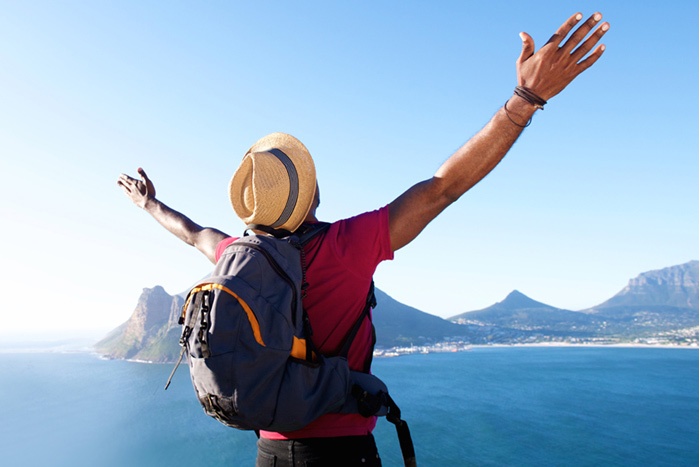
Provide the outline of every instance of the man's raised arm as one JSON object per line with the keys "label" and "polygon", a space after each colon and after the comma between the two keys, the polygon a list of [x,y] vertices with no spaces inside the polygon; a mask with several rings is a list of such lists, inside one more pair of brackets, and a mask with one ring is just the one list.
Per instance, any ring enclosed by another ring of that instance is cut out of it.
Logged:
{"label": "man's raised arm", "polygon": [[186,243],[195,247],[207,257],[211,262],[215,263],[215,251],[219,242],[229,236],[215,228],[201,227],[186,216],[172,209],[155,198],[155,188],[143,169],[137,170],[142,180],[135,179],[125,174],[121,174],[117,182],[127,196],[137,205],[149,213],[165,228]]}
{"label": "man's raised arm", "polygon": [[581,73],[597,61],[605,49],[604,45],[595,46],[609,28],[609,23],[599,23],[603,16],[596,12],[576,30],[565,43],[565,38],[583,17],[579,12],[568,19],[536,54],[534,41],[527,33],[521,33],[523,44],[521,53],[516,63],[518,90],[480,131],[452,155],[438,170],[432,178],[416,184],[389,204],[389,225],[392,249],[395,251],[409,243],[442,211],[482,179],[502,160],[529,122],[535,111],[549,99],[560,92]]}

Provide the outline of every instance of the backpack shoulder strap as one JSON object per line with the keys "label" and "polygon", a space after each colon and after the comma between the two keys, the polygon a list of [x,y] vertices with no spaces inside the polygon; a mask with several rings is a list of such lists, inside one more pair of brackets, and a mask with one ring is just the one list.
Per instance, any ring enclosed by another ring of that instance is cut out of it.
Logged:
{"label": "backpack shoulder strap", "polygon": [[[372,279],[363,309],[344,340],[338,355],[347,358],[351,346],[365,318],[371,318],[370,311],[377,305],[374,289],[374,282]],[[298,239],[301,246],[306,245],[311,239],[324,232],[329,228],[331,224],[326,222],[313,223],[303,224],[294,234]],[[315,352],[320,354],[320,352],[313,344],[310,338],[313,333],[311,329],[309,320],[304,309],[305,325],[307,336],[307,343],[311,344],[310,348]],[[373,327],[373,335],[372,350],[365,362],[364,366],[364,370],[367,374],[371,365],[373,348],[376,341]],[[302,260],[303,268],[305,268],[304,254],[302,248]]]}
{"label": "backpack shoulder strap", "polygon": [[277,238],[283,238],[292,235],[292,233],[286,230],[280,229],[275,229],[271,227],[258,224],[247,224],[246,227],[246,233],[245,231],[244,236],[246,235],[248,230],[256,230],[264,232]]}
{"label": "backpack shoulder strap", "polygon": [[284,238],[294,235],[298,238],[301,245],[304,245],[314,237],[330,227],[330,223],[324,222],[319,222],[315,223],[307,223],[303,224],[293,233],[289,231],[281,229],[275,229],[271,227],[258,224],[250,224],[246,225],[246,231],[243,236],[247,235],[247,230],[256,230],[264,232],[277,238]]}
{"label": "backpack shoulder strap", "polygon": [[318,222],[316,223],[306,223],[299,227],[294,233],[299,240],[299,242],[302,246],[307,244],[311,239],[324,232],[329,228],[331,224],[326,222]]}
{"label": "backpack shoulder strap", "polygon": [[[351,346],[365,318],[371,319],[370,310],[375,308],[377,303],[374,291],[374,282],[372,279],[363,310],[346,337],[343,345],[339,353],[340,356],[347,357]],[[372,350],[364,366],[365,366],[364,371],[369,373],[369,368],[371,365],[371,359],[376,337],[373,336]]]}

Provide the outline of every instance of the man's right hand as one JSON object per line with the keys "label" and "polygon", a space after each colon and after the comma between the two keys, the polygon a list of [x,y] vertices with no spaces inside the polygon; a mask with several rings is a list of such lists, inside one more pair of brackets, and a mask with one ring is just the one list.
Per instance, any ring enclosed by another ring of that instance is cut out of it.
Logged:
{"label": "man's right hand", "polygon": [[[604,52],[606,46],[597,44],[610,27],[609,22],[599,23],[602,18],[602,14],[597,12],[592,15],[574,31],[569,39],[564,42],[567,36],[583,17],[581,13],[576,13],[563,23],[555,33],[541,49],[535,52],[535,44],[533,38],[525,32],[521,33],[523,45],[521,54],[516,62],[517,79],[518,85],[528,88],[544,100],[548,100],[558,94],[580,74],[596,62]],[[588,33],[592,34],[586,39]]]}
{"label": "man's right hand", "polygon": [[[482,179],[501,161],[528,123],[538,106],[523,98],[512,95],[505,105],[498,111],[487,125],[460,148],[441,166],[432,178],[416,184],[389,204],[389,226],[392,249],[396,251],[411,242],[434,218]],[[565,42],[566,37],[583,18],[580,13],[576,13],[563,23],[545,45],[536,52],[534,41],[530,35],[521,32],[522,47],[520,55],[516,62],[517,84],[528,89],[541,99],[548,100],[559,93],[579,75],[599,59],[606,47],[597,44],[610,27],[607,22],[601,23],[602,15],[596,12],[576,29]]]}
{"label": "man's right hand", "polygon": [[156,195],[156,191],[152,182],[148,177],[145,171],[140,167],[136,170],[140,176],[141,180],[138,180],[122,173],[119,177],[117,183],[125,194],[139,207],[144,208],[149,200],[150,199],[154,199]]}

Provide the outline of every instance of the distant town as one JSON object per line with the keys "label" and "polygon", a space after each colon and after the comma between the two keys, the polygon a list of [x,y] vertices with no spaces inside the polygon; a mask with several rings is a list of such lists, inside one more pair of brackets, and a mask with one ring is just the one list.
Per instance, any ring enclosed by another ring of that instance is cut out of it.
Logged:
{"label": "distant town", "polygon": [[380,358],[395,357],[405,355],[440,353],[451,353],[469,351],[476,347],[532,346],[635,346],[700,348],[698,339],[699,327],[683,329],[659,333],[649,337],[622,338],[604,337],[576,338],[572,337],[560,338],[548,336],[540,336],[516,337],[512,340],[495,343],[481,344],[475,345],[458,338],[450,340],[427,345],[420,345],[398,346],[387,348],[375,348],[373,356]]}

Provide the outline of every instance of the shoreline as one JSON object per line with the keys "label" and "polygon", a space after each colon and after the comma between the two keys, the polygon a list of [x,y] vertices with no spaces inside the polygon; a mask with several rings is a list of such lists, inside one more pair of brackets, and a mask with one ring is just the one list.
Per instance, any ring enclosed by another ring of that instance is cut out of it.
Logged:
{"label": "shoreline", "polygon": [[593,343],[589,344],[557,342],[545,342],[541,343],[494,344],[459,344],[442,346],[438,345],[426,346],[395,347],[384,349],[375,349],[372,357],[379,358],[391,358],[410,355],[419,355],[439,353],[450,353],[467,352],[476,349],[503,348],[625,348],[648,349],[685,349],[699,351],[700,346],[696,345],[649,344],[629,343],[615,343],[607,344]]}
{"label": "shoreline", "polygon": [[696,345],[683,345],[661,344],[642,344],[632,343],[628,344],[624,343],[608,344],[582,344],[560,343],[533,343],[529,344],[494,344],[472,345],[472,348],[506,347],[595,347],[606,348],[610,347],[631,348],[660,348],[683,349],[693,349],[700,350],[700,346]]}

